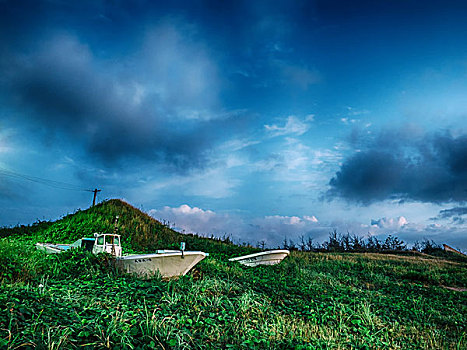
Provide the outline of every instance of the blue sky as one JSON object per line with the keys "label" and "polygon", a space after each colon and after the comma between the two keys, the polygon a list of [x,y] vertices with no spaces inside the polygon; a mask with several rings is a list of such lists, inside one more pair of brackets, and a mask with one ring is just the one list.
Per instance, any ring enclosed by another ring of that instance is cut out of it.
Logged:
{"label": "blue sky", "polygon": [[[273,247],[286,237],[296,241],[301,234],[321,241],[334,229],[366,236],[394,234],[409,242],[426,238],[467,250],[467,22],[467,4],[450,1],[231,1],[156,2],[152,1],[2,1],[0,10],[0,226],[32,222],[38,219],[54,219],[90,205],[92,193],[79,190],[100,188],[99,199],[122,198],[159,219],[168,220],[181,230],[217,235],[230,234],[235,241],[255,243],[264,240]],[[75,190],[67,190],[26,180],[15,173],[71,184]]]}

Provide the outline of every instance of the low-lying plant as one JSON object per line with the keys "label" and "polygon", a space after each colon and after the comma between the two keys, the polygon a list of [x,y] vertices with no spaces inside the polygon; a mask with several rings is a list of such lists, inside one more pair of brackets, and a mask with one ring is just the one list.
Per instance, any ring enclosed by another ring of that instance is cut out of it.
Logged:
{"label": "low-lying plant", "polygon": [[[467,262],[425,255],[405,255],[362,253],[323,253],[294,251],[281,264],[251,268],[227,261],[229,257],[258,251],[250,247],[235,246],[227,242],[190,236],[173,235],[174,241],[156,248],[175,247],[183,237],[189,248],[207,251],[211,254],[196,266],[187,276],[167,281],[157,277],[144,281],[115,271],[110,255],[95,255],[78,250],[50,256],[33,248],[37,241],[50,241],[52,232],[60,241],[71,231],[74,238],[88,235],[67,224],[69,217],[58,226],[51,225],[30,235],[10,235],[0,240],[0,348],[11,349],[155,349],[387,349],[467,349],[466,331],[467,293],[458,290],[467,287]],[[126,232],[124,244],[135,252],[145,251],[137,249],[159,226],[136,231],[142,237],[136,238]],[[125,229],[152,219],[148,217],[136,219],[128,217],[123,220]],[[121,205],[114,202],[110,208],[100,207],[92,210],[115,215]],[[100,221],[100,232],[112,221],[106,218]],[[158,238],[165,242],[163,231],[157,231]],[[87,218],[81,211],[78,217],[86,223]],[[454,286],[457,290],[445,289]]]}

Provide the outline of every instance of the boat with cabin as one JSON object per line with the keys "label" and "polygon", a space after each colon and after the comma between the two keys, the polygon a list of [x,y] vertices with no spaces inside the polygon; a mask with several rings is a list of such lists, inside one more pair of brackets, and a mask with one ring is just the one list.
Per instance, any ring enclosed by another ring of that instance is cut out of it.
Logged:
{"label": "boat with cabin", "polygon": [[184,275],[189,271],[199,262],[205,258],[208,254],[200,251],[185,251],[185,245],[182,241],[181,250],[159,250],[154,253],[150,254],[131,255],[123,256],[122,251],[120,235],[109,233],[94,233],[94,238],[83,238],[76,241],[72,244],[61,244],[37,243],[36,248],[42,250],[50,254],[55,254],[64,252],[70,249],[75,249],[80,248],[86,251],[90,251],[94,254],[105,252],[114,256],[116,265],[122,272],[134,274],[142,278],[150,278],[157,274],[164,278],[170,278]]}

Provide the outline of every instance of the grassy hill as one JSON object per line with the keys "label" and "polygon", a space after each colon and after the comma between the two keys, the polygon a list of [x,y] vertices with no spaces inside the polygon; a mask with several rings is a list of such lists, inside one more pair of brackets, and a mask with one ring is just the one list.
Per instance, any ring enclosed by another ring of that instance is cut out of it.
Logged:
{"label": "grassy hill", "polygon": [[[251,250],[219,241],[177,233],[124,202],[112,200],[32,230],[31,234],[16,233],[0,239],[0,348],[71,349],[77,348],[126,349],[222,349],[467,349],[467,291],[467,263],[433,257],[359,253],[322,253],[294,252],[279,265],[250,268],[228,262],[226,257]],[[119,230],[127,249],[148,250],[176,245],[183,239],[190,249],[201,249],[212,253],[188,275],[177,280],[165,281],[156,278],[145,281],[116,272],[108,255],[95,256],[78,251],[67,252],[59,255],[47,255],[33,249],[33,243],[42,240],[69,242],[97,231],[112,232],[114,215],[121,215]]]}
{"label": "grassy hill", "polygon": [[119,216],[117,228],[117,233],[121,235],[124,252],[153,252],[158,249],[179,248],[182,241],[186,242],[187,250],[200,250],[216,254],[223,254],[227,256],[258,251],[258,249],[247,247],[240,247],[221,240],[202,237],[194,234],[182,234],[173,230],[150,216],[129,204],[119,199],[113,199],[101,203],[86,210],[79,210],[60,219],[55,222],[31,226],[29,232],[26,226],[20,230],[10,229],[3,229],[3,235],[7,237],[8,233],[18,236],[28,236],[32,239],[39,242],[71,243],[82,237],[92,237],[94,232],[114,232],[116,216]]}

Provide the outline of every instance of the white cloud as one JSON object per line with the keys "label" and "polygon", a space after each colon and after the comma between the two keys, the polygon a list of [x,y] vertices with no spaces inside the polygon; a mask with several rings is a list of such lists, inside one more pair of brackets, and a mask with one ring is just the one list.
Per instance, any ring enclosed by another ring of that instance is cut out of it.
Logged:
{"label": "white cloud", "polygon": [[233,224],[233,219],[227,214],[219,214],[210,210],[206,210],[196,207],[191,207],[186,204],[184,204],[178,207],[172,207],[166,206],[160,210],[153,209],[149,210],[148,214],[156,219],[168,221],[175,226],[178,230],[185,231],[188,233],[213,234],[220,235],[226,232]]}
{"label": "white cloud", "polygon": [[371,225],[377,227],[387,229],[397,229],[395,230],[402,228],[407,225],[409,224],[407,220],[404,216],[400,216],[396,218],[388,218],[384,217],[376,220],[371,219]]}
{"label": "white cloud", "polygon": [[342,119],[341,117],[341,122],[347,125],[350,124],[354,124],[360,120],[356,119],[352,119],[347,117],[343,117]]}
{"label": "white cloud", "polygon": [[[267,216],[260,218],[256,218],[252,220],[252,225],[254,228],[255,235],[257,239],[266,241],[271,247],[281,243],[286,237],[293,240],[297,240],[299,236],[305,236],[310,235],[314,237],[316,232],[322,230],[322,228],[315,216],[286,216],[275,215],[271,216]],[[327,228],[323,230],[326,232]]]}
{"label": "white cloud", "polygon": [[271,137],[274,137],[284,135],[298,135],[298,136],[302,135],[308,131],[310,127],[310,125],[304,122],[295,116],[292,115],[288,117],[284,126],[280,126],[276,124],[268,125],[264,126],[266,130],[270,133]]}
{"label": "white cloud", "polygon": [[268,216],[264,217],[265,218],[261,220],[264,226],[271,225],[276,226],[277,224],[284,225],[299,225],[303,224],[303,222],[301,218],[296,216],[285,216],[276,215],[272,216]]}
{"label": "white cloud", "polygon": [[314,215],[312,216],[304,216],[303,219],[307,221],[316,222],[318,222],[318,220]]}
{"label": "white cloud", "polygon": [[224,149],[230,152],[235,152],[243,149],[260,143],[260,141],[247,139],[234,139],[226,142],[222,145],[219,148]]}
{"label": "white cloud", "polygon": [[293,170],[301,168],[307,168],[309,161],[310,148],[304,145],[296,140],[292,139],[287,139],[287,144],[288,142],[289,147],[282,152],[284,157],[284,161],[285,165],[288,170]]}
{"label": "white cloud", "polygon": [[354,220],[345,220],[329,222],[321,222],[313,215],[293,215],[289,216],[279,215],[270,215],[246,219],[235,213],[220,213],[210,210],[184,204],[177,207],[164,207],[160,210],[152,209],[148,213],[155,218],[168,221],[173,224],[178,230],[218,236],[222,236],[226,233],[231,235],[232,239],[237,243],[248,242],[254,245],[261,241],[265,241],[267,246],[271,248],[282,244],[284,237],[298,243],[301,236],[313,238],[315,242],[320,243],[328,239],[328,234],[335,229],[339,233],[343,234],[348,233],[358,235],[362,237],[375,236],[383,240],[390,234],[395,235],[410,245],[416,240],[433,239],[437,244],[446,243],[462,249],[466,249],[465,240],[466,225],[453,228],[436,223],[425,225],[421,223],[409,223],[404,216],[372,220],[371,225],[363,224]]}
{"label": "white cloud", "polygon": [[334,166],[339,163],[342,159],[342,155],[338,152],[337,151],[338,149],[334,150],[328,149],[316,149],[311,152],[311,164],[316,165],[330,165]]}
{"label": "white cloud", "polygon": [[157,219],[168,221],[177,229],[181,231],[219,236],[223,236],[225,233],[230,234],[233,240],[238,243],[247,242],[254,244],[260,241],[265,241],[270,248],[276,246],[282,242],[285,236],[295,240],[300,236],[321,229],[317,219],[314,215],[300,217],[298,216],[284,216],[276,215],[253,218],[247,220],[234,213],[220,213],[184,204],[177,207],[172,207],[166,206],[159,210],[153,209],[149,210],[148,214]]}

